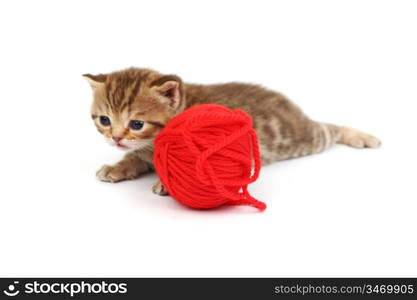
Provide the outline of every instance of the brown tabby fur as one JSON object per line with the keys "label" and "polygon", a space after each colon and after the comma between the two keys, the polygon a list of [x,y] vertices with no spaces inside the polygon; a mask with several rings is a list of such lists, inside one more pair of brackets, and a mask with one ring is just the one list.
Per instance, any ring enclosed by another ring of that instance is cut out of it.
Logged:
{"label": "brown tabby fur", "polygon": [[[94,98],[91,111],[97,129],[111,142],[113,137],[121,139],[120,143],[131,149],[120,162],[112,166],[104,166],[96,173],[100,180],[112,182],[136,178],[142,174],[152,170],[153,139],[169,121],[174,116],[191,106],[206,103],[216,103],[235,109],[242,109],[252,116],[259,141],[262,161],[264,165],[277,161],[322,152],[337,142],[357,148],[374,148],[379,146],[380,142],[377,138],[354,129],[312,121],[295,105],[279,93],[253,84],[233,83],[206,85],[184,83],[177,75],[164,75],[149,69],[130,68],[108,74],[93,75],[87,74],[83,75],[93,88]],[[146,123],[141,130],[129,129],[129,120],[140,120]],[[156,182],[152,190],[158,194],[167,194],[160,182]],[[99,116],[108,116],[111,121],[111,126],[102,126],[99,121]]]}

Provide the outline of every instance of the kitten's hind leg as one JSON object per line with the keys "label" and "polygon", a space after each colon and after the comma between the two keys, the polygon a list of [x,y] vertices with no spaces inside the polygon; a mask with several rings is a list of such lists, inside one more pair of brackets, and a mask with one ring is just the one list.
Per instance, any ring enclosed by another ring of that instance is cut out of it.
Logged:
{"label": "kitten's hind leg", "polygon": [[322,152],[328,149],[337,143],[347,145],[356,148],[376,148],[380,146],[381,142],[376,137],[351,128],[329,124],[311,121],[307,121],[304,125],[299,127],[291,141],[286,144],[279,144],[275,156],[271,158],[268,158],[268,152],[262,151],[265,147],[261,146],[261,155],[263,160],[263,164],[267,164],[273,161],[299,157]]}
{"label": "kitten's hind leg", "polygon": [[97,171],[96,175],[99,180],[113,183],[125,180],[128,180],[138,178],[142,174],[146,173],[152,170],[152,166],[141,158],[138,151],[134,151],[126,154],[122,160],[116,164],[111,166],[105,165]]}
{"label": "kitten's hind leg", "polygon": [[[336,143],[347,145],[356,148],[375,148],[380,147],[381,143],[379,139],[371,135],[362,132],[358,130],[347,127],[337,126],[340,136]],[[329,126],[334,126],[333,124]]]}
{"label": "kitten's hind leg", "polygon": [[316,153],[321,152],[331,147],[335,143],[347,145],[356,148],[375,148],[380,147],[381,143],[379,139],[373,136],[355,129],[347,127],[330,124],[322,123],[315,123],[314,130],[316,134],[314,139],[316,147],[314,152]]}

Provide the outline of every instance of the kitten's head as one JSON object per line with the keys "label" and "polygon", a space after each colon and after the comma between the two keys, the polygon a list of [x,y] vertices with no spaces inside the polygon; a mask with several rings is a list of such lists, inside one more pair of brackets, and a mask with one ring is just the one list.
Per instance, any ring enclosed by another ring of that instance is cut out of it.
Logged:
{"label": "kitten's head", "polygon": [[154,138],[170,120],[174,116],[184,108],[183,87],[181,79],[174,75],[163,75],[152,70],[131,68],[122,71],[105,74],[94,75],[88,74],[83,75],[89,82],[93,90],[93,101],[91,112],[93,120],[98,130],[110,144],[124,150],[137,150],[152,147]]}

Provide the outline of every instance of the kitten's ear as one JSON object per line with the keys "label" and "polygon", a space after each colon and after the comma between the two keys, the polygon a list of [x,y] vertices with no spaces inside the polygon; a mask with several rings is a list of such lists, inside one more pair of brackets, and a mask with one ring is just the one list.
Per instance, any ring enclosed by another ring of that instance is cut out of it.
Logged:
{"label": "kitten's ear", "polygon": [[93,90],[100,86],[102,86],[106,80],[107,76],[108,75],[102,74],[96,75],[86,74],[81,75],[88,81]]}
{"label": "kitten's ear", "polygon": [[158,95],[161,102],[165,103],[175,109],[179,107],[181,101],[182,85],[182,81],[178,76],[174,75],[166,75],[152,82],[150,86],[152,91],[153,91]]}

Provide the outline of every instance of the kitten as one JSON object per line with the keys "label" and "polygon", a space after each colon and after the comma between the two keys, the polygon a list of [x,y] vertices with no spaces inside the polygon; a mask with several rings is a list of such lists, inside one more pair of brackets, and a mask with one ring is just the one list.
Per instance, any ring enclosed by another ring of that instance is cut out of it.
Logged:
{"label": "kitten", "polygon": [[[98,131],[103,134],[109,144],[128,151],[121,161],[112,166],[104,165],[96,174],[101,181],[116,182],[128,179],[133,179],[153,169],[153,141],[155,137],[174,116],[191,106],[206,103],[216,103],[235,109],[242,109],[253,117],[254,127],[258,136],[263,166],[276,161],[322,152],[337,143],[357,148],[377,148],[381,142],[375,137],[351,128],[312,121],[295,105],[278,93],[253,84],[234,83],[203,85],[184,83],[178,76],[161,74],[155,71],[147,69],[130,68],[108,74],[93,75],[87,74],[83,75],[89,82],[93,90],[93,101],[91,114]],[[168,194],[159,180],[152,188],[153,192],[160,195]]]}

